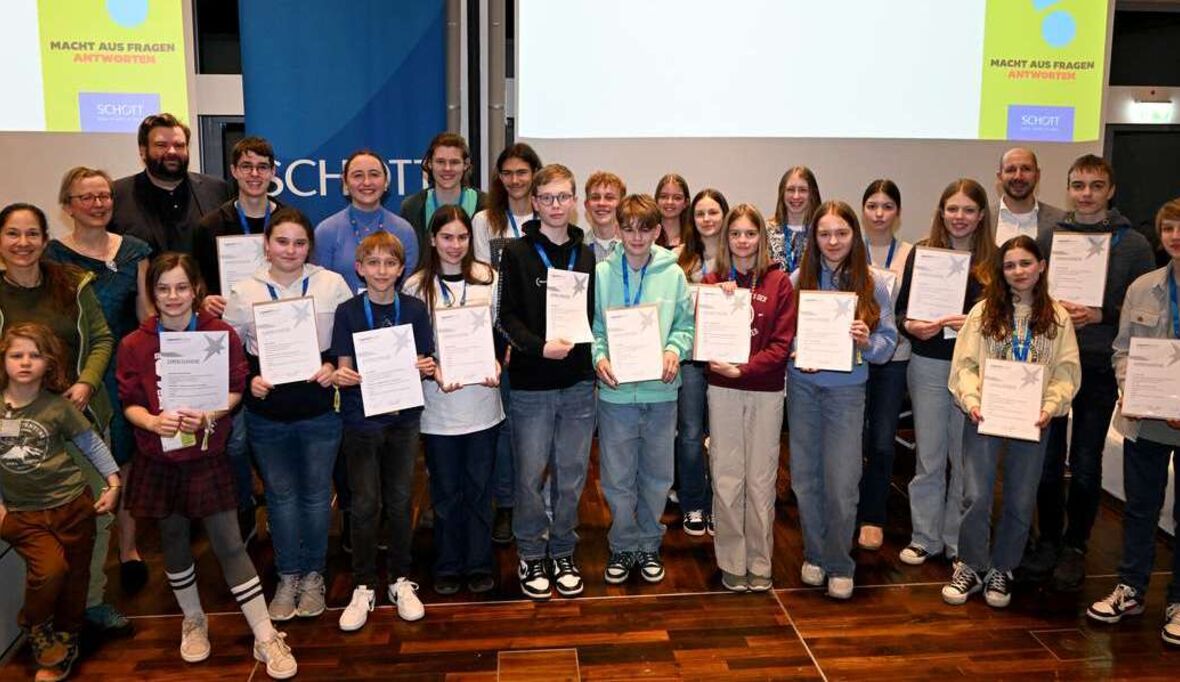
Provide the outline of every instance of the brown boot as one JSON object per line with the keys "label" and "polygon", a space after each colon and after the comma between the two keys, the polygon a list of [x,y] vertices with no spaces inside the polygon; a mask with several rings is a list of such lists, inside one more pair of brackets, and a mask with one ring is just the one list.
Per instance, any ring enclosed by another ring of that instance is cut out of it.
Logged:
{"label": "brown boot", "polygon": [[35,662],[41,667],[48,667],[57,665],[66,659],[68,653],[67,646],[56,636],[51,621],[32,627],[29,633],[29,641]]}

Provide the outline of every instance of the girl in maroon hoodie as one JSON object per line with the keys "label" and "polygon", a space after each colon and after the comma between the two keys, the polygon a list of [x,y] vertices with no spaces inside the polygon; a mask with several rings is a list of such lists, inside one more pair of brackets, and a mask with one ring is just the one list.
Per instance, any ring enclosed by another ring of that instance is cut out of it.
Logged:
{"label": "girl in maroon hoodie", "polygon": [[714,496],[715,552],[724,587],[737,592],[770,590],[771,584],[772,535],[786,364],[795,329],[795,307],[793,291],[789,278],[771,258],[767,227],[759,211],[750,204],[739,204],[728,213],[724,223],[725,247],[718,252],[718,268],[703,279],[704,284],[718,284],[730,294],[739,287],[751,290],[750,352],[748,362],[738,365],[717,361],[709,361],[708,400],[710,431],[710,463]]}
{"label": "girl in maroon hoodie", "polygon": [[[282,679],[294,676],[298,668],[282,633],[277,633],[270,621],[259,577],[243,545],[237,522],[235,481],[225,450],[231,426],[230,412],[239,404],[248,371],[241,342],[230,325],[199,310],[205,291],[196,261],[186,254],[166,253],[153,260],[147,272],[147,287],[158,313],[122,340],[118,353],[117,378],[125,416],[134,427],[138,453],[127,484],[125,506],[136,519],[154,519],[159,523],[166,574],[184,615],[180,653],[185,662],[199,662],[209,657],[208,623],[200,603],[190,540],[191,520],[200,519],[232,591],[255,636],[254,658],[265,664],[271,678]],[[225,332],[229,367],[228,410],[207,413],[186,408],[162,411],[158,371],[161,332]]]}

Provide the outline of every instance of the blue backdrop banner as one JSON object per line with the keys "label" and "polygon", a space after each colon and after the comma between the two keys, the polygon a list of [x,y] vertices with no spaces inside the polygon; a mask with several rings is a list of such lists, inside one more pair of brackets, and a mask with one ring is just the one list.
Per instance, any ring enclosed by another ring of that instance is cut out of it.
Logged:
{"label": "blue backdrop banner", "polygon": [[440,0],[353,0],[338,3],[315,0],[270,0],[239,3],[246,133],[266,137],[273,145],[280,165],[275,176],[278,199],[305,211],[314,223],[348,205],[342,194],[341,173],[343,160],[356,149],[371,148],[384,158],[392,174],[386,206],[397,212],[403,197],[423,189],[420,159],[431,137],[445,128],[444,3]]}

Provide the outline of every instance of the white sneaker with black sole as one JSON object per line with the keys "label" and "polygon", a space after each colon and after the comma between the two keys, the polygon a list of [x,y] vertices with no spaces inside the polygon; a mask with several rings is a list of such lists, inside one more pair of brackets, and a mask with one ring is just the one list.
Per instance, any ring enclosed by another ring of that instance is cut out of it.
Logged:
{"label": "white sneaker with black sole", "polygon": [[376,598],[374,591],[363,584],[355,588],[349,605],[343,611],[339,619],[339,627],[342,631],[349,632],[360,630],[366,624],[368,614],[374,610]]}
{"label": "white sneaker with black sole", "polygon": [[548,600],[552,595],[551,582],[546,569],[546,559],[525,560],[521,559],[518,565],[518,577],[522,593],[527,597],[536,600]]}
{"label": "white sneaker with black sole", "polygon": [[994,608],[1005,608],[1011,603],[1011,590],[1013,579],[1012,572],[1000,571],[993,569],[988,572],[985,581],[984,596],[987,604]]}
{"label": "white sneaker with black sole", "polygon": [[951,581],[941,589],[941,593],[945,602],[952,605],[960,605],[965,604],[970,595],[980,591],[983,585],[977,572],[962,561],[955,564],[955,570]]}
{"label": "white sneaker with black sole", "polygon": [[567,556],[550,560],[550,566],[554,584],[559,594],[566,597],[571,597],[581,594],[584,589],[584,584],[577,567],[572,556]]}
{"label": "white sneaker with black sole", "polygon": [[1113,624],[1121,621],[1123,617],[1141,615],[1145,609],[1145,605],[1142,593],[1129,585],[1120,583],[1114,589],[1111,593],[1102,599],[1095,602],[1087,609],[1087,615],[1090,619],[1101,622]]}

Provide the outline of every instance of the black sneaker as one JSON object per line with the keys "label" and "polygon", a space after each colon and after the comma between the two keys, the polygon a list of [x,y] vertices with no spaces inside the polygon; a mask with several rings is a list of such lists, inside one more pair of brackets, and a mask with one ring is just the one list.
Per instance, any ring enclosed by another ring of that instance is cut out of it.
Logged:
{"label": "black sneaker", "polygon": [[435,578],[433,588],[436,593],[440,595],[447,596],[455,594],[461,589],[461,580],[456,576],[439,576]]}
{"label": "black sneaker", "polygon": [[984,596],[987,604],[994,608],[1004,608],[1009,605],[1011,598],[1012,574],[1009,572],[992,569],[987,575],[985,582]]}
{"label": "black sneaker", "polygon": [[1145,609],[1143,594],[1134,588],[1126,584],[1120,583],[1114,588],[1113,592],[1104,598],[1093,603],[1087,610],[1087,616],[1093,620],[1105,623],[1119,623],[1124,616],[1132,616],[1141,615]]}
{"label": "black sneaker", "polygon": [[120,583],[123,590],[127,595],[134,595],[139,593],[146,585],[149,579],[149,572],[145,562],[141,560],[135,559],[130,561],[120,562]]}
{"label": "black sneaker", "polygon": [[561,596],[571,597],[582,593],[584,584],[577,567],[572,556],[560,557],[562,558],[551,559],[551,570],[556,589]]}
{"label": "black sneaker", "polygon": [[470,592],[474,594],[479,594],[491,591],[495,586],[495,581],[493,577],[490,573],[477,573],[468,577],[467,587]]}
{"label": "black sneaker", "polygon": [[521,559],[518,565],[518,577],[522,593],[529,598],[537,600],[548,600],[552,595],[550,578],[546,570],[546,559],[525,560]]}
{"label": "black sneaker", "polygon": [[1060,552],[1059,544],[1046,540],[1040,540],[1034,544],[1030,544],[1023,555],[1020,565],[1013,571],[1015,584],[1040,584],[1045,582],[1051,577]]}
{"label": "black sneaker", "polygon": [[1055,590],[1062,592],[1075,592],[1080,590],[1085,579],[1086,574],[1085,567],[1085,555],[1081,550],[1066,546],[1062,551],[1061,556],[1053,573],[1053,586]]}
{"label": "black sneaker", "polygon": [[630,552],[612,552],[609,559],[604,572],[604,580],[610,584],[620,584],[625,582],[629,579],[631,570],[635,564],[635,555]]}
{"label": "black sneaker", "polygon": [[910,544],[899,553],[899,559],[904,563],[911,565],[919,565],[924,564],[931,554],[924,548],[914,544]]}
{"label": "black sneaker", "polygon": [[687,535],[697,537],[705,535],[707,528],[703,510],[692,510],[685,513],[683,517],[682,526],[683,530]]}
{"label": "black sneaker", "polygon": [[637,558],[637,563],[640,569],[640,573],[644,580],[650,583],[657,583],[663,580],[665,576],[665,569],[658,552],[640,552]]}
{"label": "black sneaker", "polygon": [[978,573],[965,563],[960,562],[955,565],[954,574],[950,582],[942,588],[941,594],[945,602],[952,605],[961,605],[965,603],[970,595],[980,591],[983,587]]}
{"label": "black sneaker", "polygon": [[496,508],[493,524],[492,535],[493,542],[500,544],[509,544],[513,541],[514,537],[512,529],[513,507]]}

